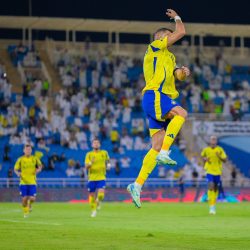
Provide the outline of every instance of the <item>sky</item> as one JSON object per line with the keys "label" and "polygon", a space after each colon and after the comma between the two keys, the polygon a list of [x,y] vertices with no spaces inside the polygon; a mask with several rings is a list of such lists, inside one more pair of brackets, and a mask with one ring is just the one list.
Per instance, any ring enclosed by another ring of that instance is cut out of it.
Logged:
{"label": "sky", "polygon": [[[168,20],[165,14],[165,9],[170,8],[175,9],[180,16],[182,17],[183,21],[199,23],[218,23],[241,24],[250,24],[250,0],[239,0],[235,1],[231,0],[170,0],[97,0],[42,0],[1,0],[0,15],[10,15],[27,16],[31,14],[35,16],[62,17],[96,18],[101,19],[135,20],[156,21],[161,21]],[[29,2],[32,2],[32,14],[29,10]]]}

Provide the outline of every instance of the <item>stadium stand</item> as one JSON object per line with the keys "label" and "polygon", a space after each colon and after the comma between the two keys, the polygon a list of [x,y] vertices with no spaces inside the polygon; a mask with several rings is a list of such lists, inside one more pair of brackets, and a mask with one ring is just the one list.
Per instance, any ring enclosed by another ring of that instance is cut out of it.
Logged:
{"label": "stadium stand", "polygon": [[[93,43],[89,41],[77,45],[52,42],[49,47],[47,42],[42,42],[42,47],[47,47],[47,52],[55,71],[60,77],[61,85],[56,93],[51,91],[53,83],[46,80],[42,69],[37,74],[29,68],[41,68],[44,62],[39,59],[39,49],[35,49],[35,42],[30,48],[21,44],[8,46],[8,51],[14,65],[20,64],[26,68],[22,94],[12,93],[11,86],[5,77],[1,77],[1,98],[0,131],[1,139],[0,148],[4,153],[4,157],[0,161],[1,166],[0,177],[6,177],[9,169],[22,152],[22,144],[26,141],[31,141],[34,146],[34,151],[43,161],[45,168],[40,177],[54,178],[63,177],[87,176],[81,168],[86,151],[90,149],[90,141],[97,136],[102,140],[102,146],[110,152],[112,168],[108,173],[108,177],[135,177],[140,167],[141,160],[149,147],[149,137],[146,124],[146,120],[141,109],[141,90],[145,84],[142,73],[142,53],[146,49],[145,45],[136,46],[138,53],[134,53],[131,46],[123,46],[121,53],[117,53],[117,45],[113,46]],[[228,60],[229,54],[223,43],[212,50],[205,48],[201,51],[196,47],[190,47],[189,42],[184,41],[177,47],[177,61],[188,66],[192,69],[192,76],[185,83],[177,83],[180,94],[178,100],[188,111],[192,115],[197,113],[207,115],[212,114],[221,119],[238,121],[248,119],[250,111],[249,105],[250,91],[250,71],[249,66],[234,65],[232,61]],[[151,177],[172,178],[178,178],[178,170],[184,168],[189,180],[197,176],[201,180],[204,174],[198,155],[199,148],[191,155],[190,150],[190,136],[185,136],[185,130],[172,149],[172,154],[179,164],[176,169],[167,171],[158,166],[153,173]],[[230,179],[234,167],[233,163],[237,165],[237,177],[239,186],[243,177],[240,171],[249,176],[240,166],[237,161],[229,162],[224,178]],[[6,71],[1,67],[1,73]]]}

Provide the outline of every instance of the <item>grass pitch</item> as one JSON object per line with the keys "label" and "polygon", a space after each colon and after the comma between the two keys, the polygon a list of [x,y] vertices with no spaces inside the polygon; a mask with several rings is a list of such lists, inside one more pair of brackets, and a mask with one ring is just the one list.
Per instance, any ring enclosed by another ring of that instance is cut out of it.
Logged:
{"label": "grass pitch", "polygon": [[42,249],[46,250],[55,249],[63,250],[92,249],[123,250],[141,249],[145,250],[158,249],[184,250],[188,249],[192,250],[233,249],[245,250],[250,249],[250,203],[230,204],[223,203],[217,205],[217,215],[208,215],[208,209],[207,204],[193,203],[194,204],[144,203],[142,209],[136,209],[132,204],[118,203],[104,203],[102,209],[98,214],[96,218],[90,218],[90,210],[88,204],[46,203],[35,203],[33,212],[29,218],[23,220],[20,204],[12,203],[0,203],[0,249],[6,250],[11,249],[31,250]]}

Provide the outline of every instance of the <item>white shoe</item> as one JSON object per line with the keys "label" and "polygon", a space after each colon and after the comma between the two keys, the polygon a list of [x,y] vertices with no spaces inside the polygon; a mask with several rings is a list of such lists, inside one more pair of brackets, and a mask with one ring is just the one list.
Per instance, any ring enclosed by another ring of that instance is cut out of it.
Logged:
{"label": "white shoe", "polygon": [[127,190],[130,194],[132,198],[133,202],[136,206],[138,208],[140,208],[141,207],[140,196],[141,189],[137,186],[139,185],[135,185],[135,183],[131,183],[133,184],[129,184],[127,187]]}
{"label": "white shoe", "polygon": [[161,150],[159,154],[158,154],[156,159],[158,164],[163,165],[176,165],[177,163],[176,161],[172,160],[169,156],[169,154],[172,152],[170,151]]}
{"label": "white shoe", "polygon": [[24,218],[28,218],[29,216],[28,212],[27,214],[26,212],[24,215]]}
{"label": "white shoe", "polygon": [[94,217],[96,217],[97,213],[97,211],[95,209],[94,211],[92,211],[91,215],[92,219]]}
{"label": "white shoe", "polygon": [[214,215],[216,214],[216,211],[215,206],[211,206],[209,210],[209,214]]}

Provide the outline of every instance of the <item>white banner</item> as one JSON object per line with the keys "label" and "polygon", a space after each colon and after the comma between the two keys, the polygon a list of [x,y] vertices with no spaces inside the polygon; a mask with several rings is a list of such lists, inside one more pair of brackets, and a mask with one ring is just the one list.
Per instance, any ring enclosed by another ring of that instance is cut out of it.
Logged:
{"label": "white banner", "polygon": [[220,136],[231,135],[250,135],[250,122],[240,122],[226,121],[224,122],[220,121],[216,122],[208,121],[194,121],[193,124],[193,135],[216,135]]}

